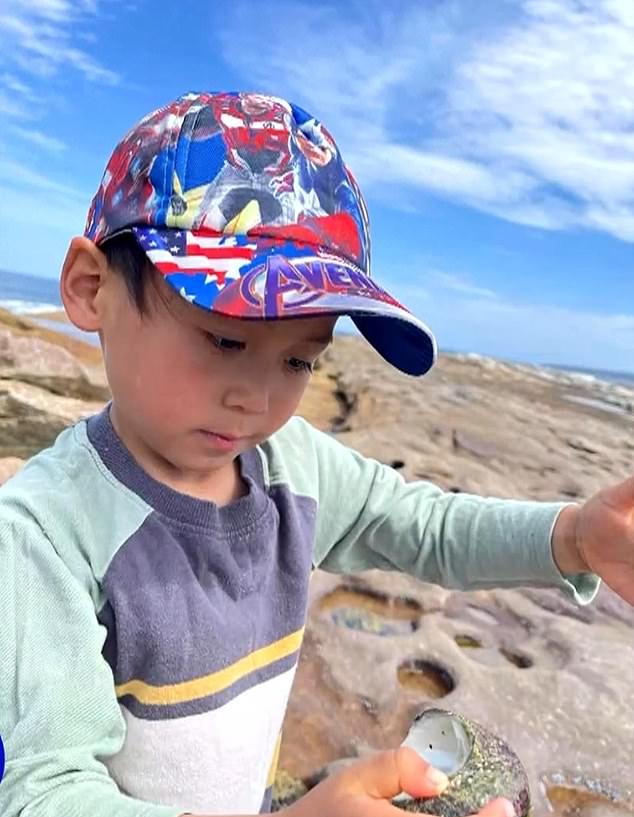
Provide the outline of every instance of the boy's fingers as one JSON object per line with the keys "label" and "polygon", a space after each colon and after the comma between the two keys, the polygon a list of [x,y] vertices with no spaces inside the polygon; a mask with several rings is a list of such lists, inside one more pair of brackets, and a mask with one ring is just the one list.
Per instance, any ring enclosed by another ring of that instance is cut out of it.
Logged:
{"label": "boy's fingers", "polygon": [[396,750],[379,753],[346,769],[342,774],[348,777],[351,787],[359,793],[378,799],[391,799],[403,791],[414,797],[428,797],[438,795],[446,786],[448,781],[445,775],[432,768],[413,749],[401,747]]}
{"label": "boy's fingers", "polygon": [[395,751],[396,761],[399,771],[400,791],[404,791],[413,797],[424,797],[435,796],[443,792],[449,783],[447,776],[427,763],[412,749],[406,747],[402,747]]}
{"label": "boy's fingers", "polygon": [[[471,815],[471,817],[516,817],[515,811],[511,803],[503,798],[499,798],[489,803],[481,810],[476,814]],[[404,812],[386,802],[381,804],[381,810],[373,809],[372,813],[372,817],[403,817]],[[418,817],[433,817],[433,815],[422,813]]]}
{"label": "boy's fingers", "polygon": [[473,815],[473,817],[516,817],[515,810],[512,804],[507,800],[503,798],[499,798],[487,804],[477,815]]}
{"label": "boy's fingers", "polygon": [[[470,816],[472,817],[516,817],[515,811],[511,803],[503,798],[499,798],[489,803],[481,810],[476,814]],[[380,809],[373,809],[372,813],[372,817],[402,817],[405,813],[386,802],[379,805]],[[422,813],[418,817],[433,817],[433,815]]]}

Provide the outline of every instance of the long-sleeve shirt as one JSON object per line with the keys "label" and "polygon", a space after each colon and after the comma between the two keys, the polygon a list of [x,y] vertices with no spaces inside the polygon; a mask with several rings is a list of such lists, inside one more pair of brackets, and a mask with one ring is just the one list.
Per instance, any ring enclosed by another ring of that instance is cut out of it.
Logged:
{"label": "long-sleeve shirt", "polygon": [[374,568],[403,571],[427,582],[465,589],[529,585],[560,588],[583,604],[593,600],[599,581],[594,575],[561,576],[551,554],[551,533],[562,503],[521,502],[447,493],[427,482],[406,482],[394,469],[362,456],[296,417],[271,438],[238,458],[247,494],[224,507],[185,495],[151,478],[134,459],[113,430],[108,409],[64,431],[52,447],[35,456],[0,491],[0,733],[6,748],[6,773],[0,785],[0,813],[5,817],[174,817],[183,813],[254,813],[267,808],[282,724],[306,624],[309,578],[314,567],[345,573]]}

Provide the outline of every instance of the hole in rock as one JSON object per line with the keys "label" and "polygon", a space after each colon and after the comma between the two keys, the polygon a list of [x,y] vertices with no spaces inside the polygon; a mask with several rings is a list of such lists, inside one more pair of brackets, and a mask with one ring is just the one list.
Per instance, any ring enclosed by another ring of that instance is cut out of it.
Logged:
{"label": "hole in rock", "polygon": [[521,669],[526,669],[533,666],[533,660],[527,656],[517,652],[509,650],[505,648],[500,648],[500,652],[504,657],[508,661]]}
{"label": "hole in rock", "polygon": [[454,640],[457,645],[462,648],[478,648],[482,647],[481,641],[474,637],[467,634],[458,634],[454,636]]}
{"label": "hole in rock", "polygon": [[400,685],[406,689],[420,693],[430,698],[442,698],[454,690],[455,684],[451,674],[441,666],[433,662],[421,659],[411,659],[400,665],[397,671],[397,675]]}
{"label": "hole in rock", "polygon": [[546,790],[546,795],[554,811],[551,817],[632,817],[634,810],[616,802],[612,798],[597,792],[591,791],[584,787],[560,785],[551,785]]}
{"label": "hole in rock", "polygon": [[405,462],[399,459],[395,459],[390,462],[390,465],[393,469],[398,470],[402,469],[405,465]]}
{"label": "hole in rock", "polygon": [[340,626],[381,636],[402,635],[410,634],[418,629],[423,607],[413,599],[405,597],[392,597],[378,591],[343,585],[324,596],[319,603],[319,610],[329,612],[333,621]]}

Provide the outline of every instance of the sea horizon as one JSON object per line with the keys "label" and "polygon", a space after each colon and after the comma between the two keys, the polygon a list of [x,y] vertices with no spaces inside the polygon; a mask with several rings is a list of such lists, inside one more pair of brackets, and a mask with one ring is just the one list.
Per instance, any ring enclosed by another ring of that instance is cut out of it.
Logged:
{"label": "sea horizon", "polygon": [[[72,326],[38,317],[41,314],[63,310],[59,289],[58,279],[24,273],[18,273],[0,270],[0,307],[19,315],[30,316],[42,326],[66,333],[92,344],[98,343],[96,334],[83,332]],[[533,366],[542,369],[558,371],[568,374],[580,374],[590,376],[613,383],[632,385],[634,381],[634,371],[629,372],[565,363],[542,362],[538,363],[529,360],[509,359],[472,350],[441,349],[441,353],[452,354],[475,354],[512,364]]]}

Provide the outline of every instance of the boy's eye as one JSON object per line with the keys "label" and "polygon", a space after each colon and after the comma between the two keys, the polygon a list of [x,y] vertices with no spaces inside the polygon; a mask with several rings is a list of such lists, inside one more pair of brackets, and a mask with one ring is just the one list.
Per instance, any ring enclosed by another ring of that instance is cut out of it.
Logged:
{"label": "boy's eye", "polygon": [[219,349],[223,351],[231,351],[244,349],[245,345],[243,342],[221,336],[217,336],[209,332],[205,332],[206,337]]}
{"label": "boy's eye", "polygon": [[300,373],[305,372],[312,373],[313,369],[313,363],[300,359],[296,357],[293,357],[288,359],[288,366],[290,370],[296,373]]}
{"label": "boy's eye", "polygon": [[[247,343],[222,336],[220,336],[205,331],[204,334],[207,340],[213,344],[218,349],[223,352],[232,352],[242,350],[246,348]],[[296,373],[312,373],[314,368],[314,363],[310,362],[297,357],[291,357],[285,362],[291,372]]]}

